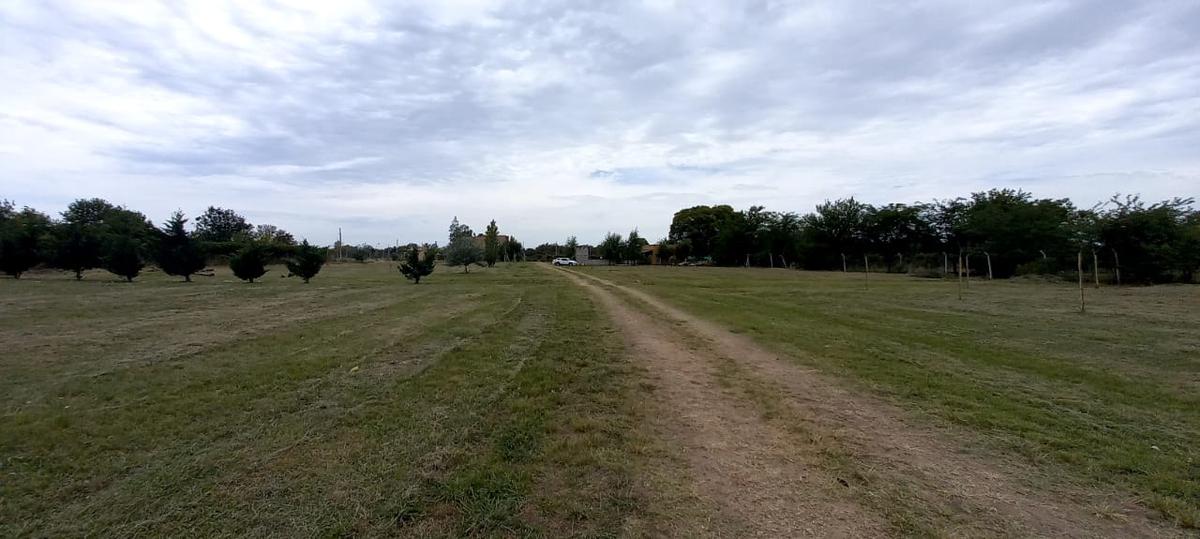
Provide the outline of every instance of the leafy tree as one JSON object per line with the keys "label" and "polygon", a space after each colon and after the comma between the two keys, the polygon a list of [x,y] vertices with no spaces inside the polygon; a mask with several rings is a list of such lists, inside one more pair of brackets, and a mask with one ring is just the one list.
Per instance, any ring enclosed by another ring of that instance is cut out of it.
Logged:
{"label": "leafy tree", "polygon": [[810,269],[840,269],[842,265],[842,254],[857,255],[865,253],[864,228],[869,216],[873,210],[871,206],[851,198],[825,202],[817,206],[815,212],[804,217],[807,251],[804,264]]}
{"label": "leafy tree", "polygon": [[1068,224],[1075,209],[1068,199],[1046,199],[1034,200],[1030,194],[1021,190],[997,189],[973,194],[961,225],[961,238],[965,240],[967,250],[972,253],[985,251],[990,254],[995,275],[999,277],[1012,276],[1019,265],[1040,259],[1045,251],[1050,257],[1061,260],[1073,259],[1079,246],[1072,245]]}
{"label": "leafy tree", "polygon": [[465,273],[469,273],[469,266],[473,264],[478,265],[483,265],[483,251],[476,243],[471,235],[467,234],[463,234],[452,240],[445,250],[445,256],[447,265],[452,266],[462,266]]}
{"label": "leafy tree", "polygon": [[712,256],[715,245],[722,225],[728,223],[735,212],[731,206],[725,205],[716,206],[697,206],[681,210],[674,214],[668,237],[672,243],[682,244],[682,248],[688,257],[703,258]]}
{"label": "leafy tree", "polygon": [[423,258],[420,251],[415,246],[408,250],[404,261],[398,267],[399,271],[404,275],[406,279],[412,280],[414,284],[419,284],[422,277],[430,275],[434,270],[436,263],[436,247],[431,246],[426,248]]}
{"label": "leafy tree", "polygon": [[640,236],[636,227],[629,234],[624,244],[625,248],[623,258],[636,264],[643,260],[643,256],[642,251],[645,246],[649,245],[648,241]]}
{"label": "leafy tree", "polygon": [[295,245],[294,237],[288,232],[274,225],[266,224],[261,225],[257,225],[250,235],[253,240],[260,243],[284,245]]}
{"label": "leafy tree", "polygon": [[63,220],[68,223],[83,226],[94,226],[101,225],[115,213],[120,208],[100,198],[78,199],[72,202],[62,214]]}
{"label": "leafy tree", "polygon": [[[749,261],[749,256],[753,248],[754,226],[747,218],[747,212],[732,212],[723,216],[717,227],[717,235],[712,244],[711,255],[714,263],[727,266],[740,265]],[[761,207],[751,208],[761,210]]]}
{"label": "leafy tree", "polygon": [[114,235],[106,243],[102,260],[105,269],[114,274],[125,278],[129,283],[138,275],[145,264],[141,252],[142,246],[135,238],[123,235]]}
{"label": "leafy tree", "polygon": [[502,249],[504,251],[506,259],[510,261],[517,261],[522,258],[524,250],[523,245],[514,237],[510,236],[509,241],[503,244]]}
{"label": "leafy tree", "polygon": [[232,210],[209,206],[205,212],[196,219],[196,237],[202,241],[215,242],[232,242],[241,235],[249,234],[253,229],[252,225],[243,217]]}
{"label": "leafy tree", "polygon": [[266,267],[267,255],[263,246],[254,244],[251,244],[244,247],[238,252],[230,258],[229,265],[235,276],[242,280],[254,283],[254,280],[263,276],[267,271]]}
{"label": "leafy tree", "polygon": [[599,246],[600,255],[611,264],[620,264],[624,258],[626,249],[625,244],[620,234],[609,232]]}
{"label": "leafy tree", "polygon": [[452,243],[458,238],[463,237],[472,238],[474,234],[470,227],[464,224],[460,224],[456,216],[455,215],[449,228],[449,242]]}
{"label": "leafy tree", "polygon": [[494,266],[500,255],[499,237],[498,230],[495,220],[492,220],[485,231],[484,242],[484,261],[488,267]]}
{"label": "leafy tree", "polygon": [[294,251],[290,259],[286,261],[286,266],[289,272],[289,276],[299,276],[307,284],[311,278],[318,274],[326,260],[326,254],[325,249],[313,247],[305,239]]}
{"label": "leafy tree", "polygon": [[101,266],[102,246],[102,239],[98,231],[97,227],[67,222],[62,222],[54,226],[52,234],[51,263],[54,267],[73,272],[76,280],[81,280],[84,271]]}
{"label": "leafy tree", "polygon": [[577,249],[579,246],[576,236],[573,235],[568,237],[564,246],[564,249],[566,252],[565,256],[569,257],[574,259],[576,255]]}
{"label": "leafy tree", "polygon": [[191,282],[191,276],[205,268],[206,264],[206,258],[197,241],[186,233],[185,226],[187,221],[181,211],[176,211],[171,216],[160,231],[158,241],[158,247],[155,258],[157,263],[164,273],[175,276],[183,276],[186,282]]}
{"label": "leafy tree", "polygon": [[19,279],[22,274],[43,261],[43,251],[46,246],[47,235],[50,229],[50,219],[46,215],[27,207],[18,213],[13,210],[11,203],[7,203],[0,216],[0,271]]}
{"label": "leafy tree", "polygon": [[1189,253],[1190,237],[1189,223],[1194,223],[1196,212],[1191,207],[1195,200],[1188,198],[1177,198],[1148,205],[1135,196],[1120,197],[1115,195],[1110,201],[1111,208],[1104,213],[1100,234],[1104,246],[1118,254],[1121,272],[1126,280],[1138,282],[1162,282],[1171,280],[1171,270],[1179,270],[1180,276],[1190,278],[1196,267],[1192,265],[1193,253]]}
{"label": "leafy tree", "polygon": [[939,243],[932,224],[924,219],[927,209],[922,205],[889,204],[874,210],[867,215],[864,224],[864,235],[868,250],[878,254],[890,264],[894,262],[899,263],[905,256],[911,261],[918,253],[939,251]]}

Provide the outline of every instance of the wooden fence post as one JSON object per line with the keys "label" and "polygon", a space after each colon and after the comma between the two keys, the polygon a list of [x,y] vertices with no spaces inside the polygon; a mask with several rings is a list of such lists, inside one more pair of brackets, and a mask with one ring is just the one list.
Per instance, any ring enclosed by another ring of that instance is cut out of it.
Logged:
{"label": "wooden fence post", "polygon": [[1095,288],[1100,289],[1100,282],[1098,270],[1098,256],[1094,248],[1092,252],[1093,256],[1093,264],[1094,284]]}
{"label": "wooden fence post", "polygon": [[958,277],[957,281],[958,285],[958,298],[960,302],[962,299],[963,277],[963,258],[960,250],[959,257],[957,267],[957,271]]}
{"label": "wooden fence post", "polygon": [[1080,312],[1085,313],[1085,307],[1084,288],[1083,283],[1084,279],[1083,274],[1083,265],[1082,250],[1080,250],[1077,255],[1077,264],[1078,282],[1080,298]]}
{"label": "wooden fence post", "polygon": [[993,275],[992,264],[990,258],[990,254],[986,251],[984,252],[986,259],[987,263],[988,277],[989,281],[993,279]]}
{"label": "wooden fence post", "polygon": [[865,287],[869,291],[869,264],[868,255],[864,254],[864,265]]}
{"label": "wooden fence post", "polygon": [[846,273],[847,271],[847,264],[846,257],[844,253],[841,253],[842,260],[843,264],[843,272]]}
{"label": "wooden fence post", "polygon": [[1116,283],[1117,287],[1121,285],[1121,279],[1119,257],[1117,251],[1113,248],[1114,267],[1114,271]]}

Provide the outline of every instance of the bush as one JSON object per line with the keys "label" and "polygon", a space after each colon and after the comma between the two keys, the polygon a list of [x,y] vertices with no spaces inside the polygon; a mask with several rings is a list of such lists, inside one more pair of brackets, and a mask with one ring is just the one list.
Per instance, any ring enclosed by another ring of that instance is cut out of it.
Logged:
{"label": "bush", "polygon": [[307,284],[311,278],[317,275],[325,262],[326,254],[324,249],[313,247],[305,240],[301,245],[297,247],[291,257],[286,263],[290,275],[299,276]]}
{"label": "bush", "polygon": [[253,283],[255,279],[262,277],[267,271],[265,267],[266,256],[262,247],[254,245],[249,245],[231,257],[229,265],[235,276],[242,280]]}

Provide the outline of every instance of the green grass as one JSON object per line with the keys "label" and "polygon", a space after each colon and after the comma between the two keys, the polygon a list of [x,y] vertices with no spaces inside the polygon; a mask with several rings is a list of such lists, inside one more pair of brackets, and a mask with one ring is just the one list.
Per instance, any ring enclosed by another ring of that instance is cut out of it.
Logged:
{"label": "green grass", "polygon": [[215,277],[184,284],[155,273],[125,285],[98,271],[80,283],[58,274],[31,274],[20,280],[0,279],[0,467],[0,536],[180,536],[501,535],[592,536],[612,534],[641,511],[641,493],[631,486],[640,464],[639,416],[631,395],[636,380],[617,340],[604,338],[612,329],[583,293],[559,277],[521,264],[471,272],[470,276],[442,270],[415,287],[404,280],[390,263],[329,265],[310,284],[274,277],[253,285],[237,282],[221,267]]}
{"label": "green grass", "polygon": [[921,417],[962,427],[994,447],[1023,456],[1046,471],[1047,477],[1065,475],[1067,480],[1129,489],[1170,519],[1190,528],[1200,524],[1200,286],[1087,289],[1088,313],[1078,314],[1078,290],[1066,284],[1016,281],[972,282],[959,302],[955,282],[873,274],[868,289],[861,274],[821,273],[725,268],[621,267],[582,269],[615,282],[635,286],[775,348],[801,362],[837,376],[867,392],[883,395]]}

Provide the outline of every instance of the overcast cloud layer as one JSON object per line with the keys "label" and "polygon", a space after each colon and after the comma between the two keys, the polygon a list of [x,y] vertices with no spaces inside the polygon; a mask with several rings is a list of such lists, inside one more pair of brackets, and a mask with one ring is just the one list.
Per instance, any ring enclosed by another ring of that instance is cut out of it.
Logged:
{"label": "overcast cloud layer", "polygon": [[651,240],[664,236],[674,210],[709,202],[806,212],[823,199],[854,196],[871,203],[941,199],[991,187],[1016,187],[1089,205],[1120,191],[1157,199],[1200,192],[1200,1],[891,2],[538,2],[438,1],[423,5],[350,1],[6,1],[0,4],[0,197],[56,213],[74,198],[98,196],[138,209],[159,222],[177,207],[194,216],[210,204],[236,209],[255,223],[274,223],[316,242],[330,243],[342,226],[348,242],[443,241],[452,215],[480,231],[491,218],[529,245],[577,234],[584,243],[637,226]]}

